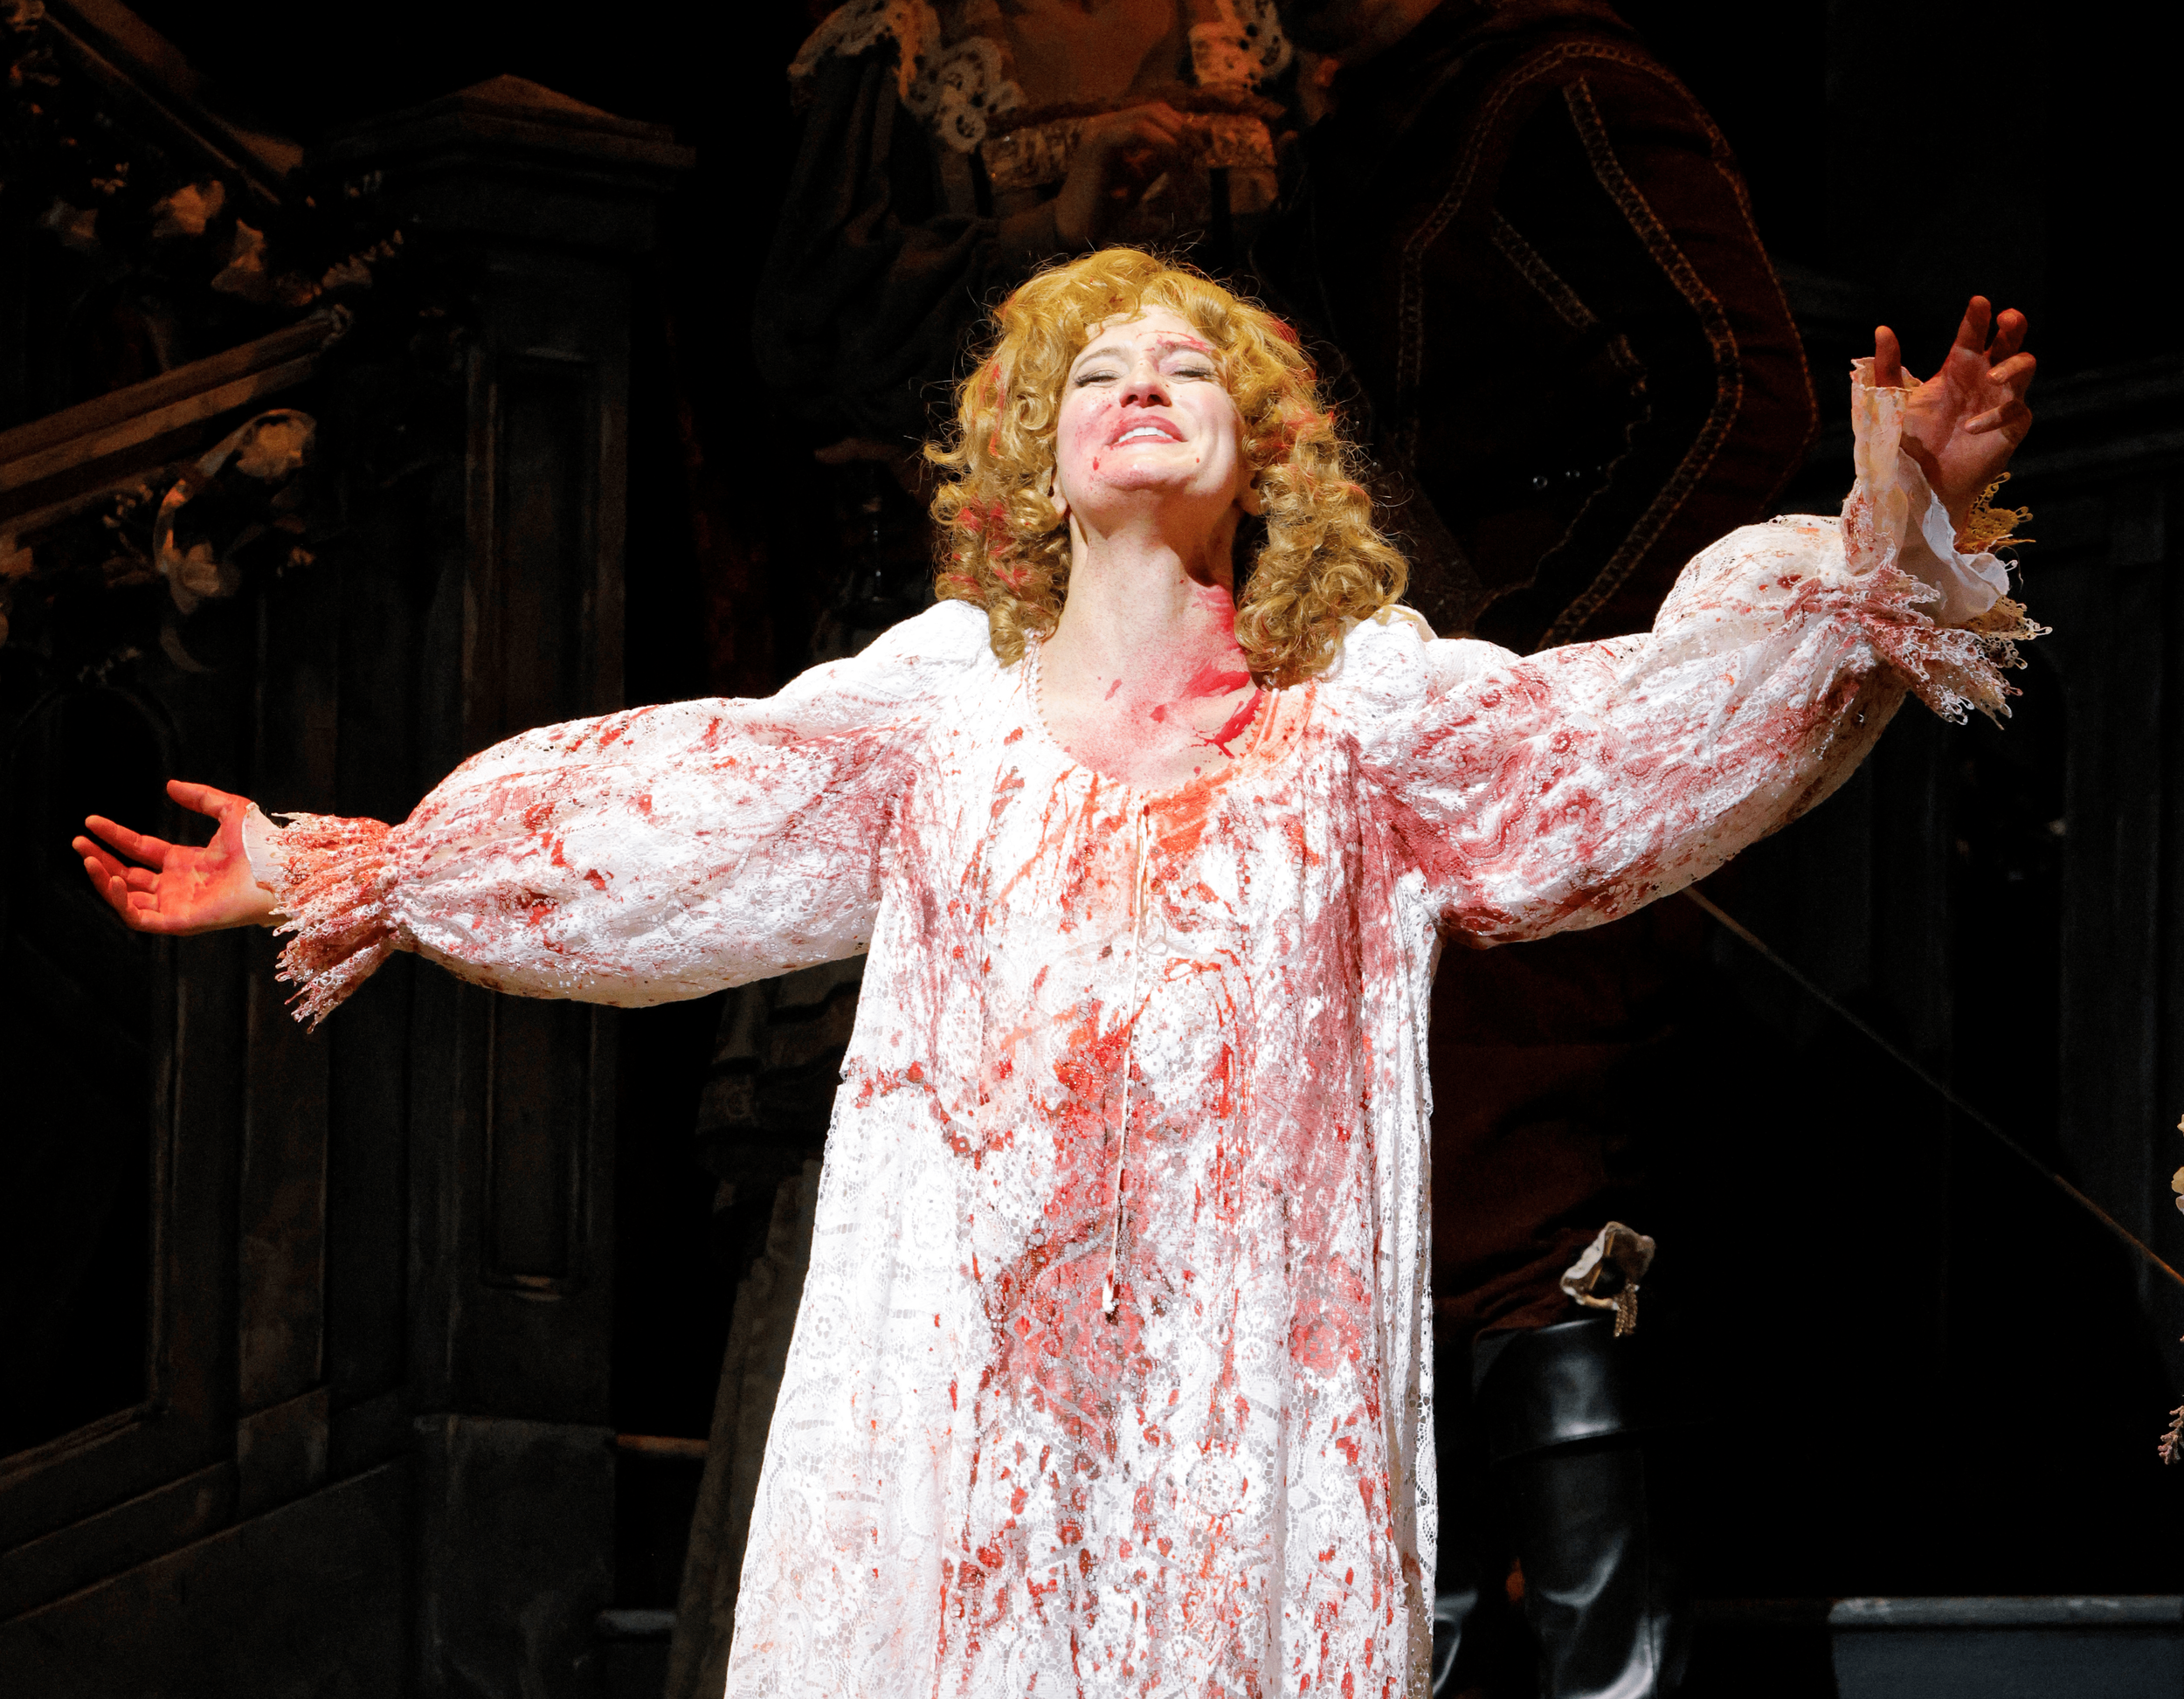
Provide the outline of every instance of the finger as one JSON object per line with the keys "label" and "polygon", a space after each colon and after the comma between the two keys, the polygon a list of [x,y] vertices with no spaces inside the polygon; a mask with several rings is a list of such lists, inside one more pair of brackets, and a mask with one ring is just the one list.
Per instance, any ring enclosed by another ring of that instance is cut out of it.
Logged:
{"label": "finger", "polygon": [[1980,435],[2000,432],[2015,441],[2021,441],[2029,431],[2033,419],[2031,410],[2021,401],[2013,401],[1981,414],[1966,423],[1962,428],[1966,435]]}
{"label": "finger", "polygon": [[94,883],[100,880],[119,880],[132,890],[150,891],[156,889],[159,875],[148,869],[130,867],[117,860],[93,840],[79,837],[73,841],[72,847],[85,860],[87,868],[95,867]]}
{"label": "finger", "polygon": [[174,846],[164,839],[135,832],[103,817],[91,815],[84,823],[90,832],[109,846],[122,854],[149,864],[162,864]]}
{"label": "finger", "polygon": [[97,857],[86,856],[84,860],[84,867],[94,890],[101,899],[127,919],[128,914],[128,888],[123,881]]}
{"label": "finger", "polygon": [[1991,304],[1985,296],[1975,295],[1971,297],[1957,332],[1952,348],[1983,355],[1986,351],[1992,314]]}
{"label": "finger", "polygon": [[1132,127],[1125,145],[1150,148],[1162,152],[1171,152],[1185,144],[1189,132],[1180,124],[1170,127],[1149,121]]}
{"label": "finger", "polygon": [[104,846],[94,840],[79,835],[72,840],[72,847],[79,856],[98,869],[93,880],[105,877],[123,878],[128,870],[126,866],[110,854]]}
{"label": "finger", "polygon": [[162,914],[156,896],[132,891],[120,880],[110,880],[101,887],[101,894],[121,919],[134,930],[150,932],[171,932],[182,929],[173,919]]}
{"label": "finger", "polygon": [[1989,360],[1998,366],[2008,361],[2022,346],[2029,324],[2024,314],[2015,309],[2006,309],[1996,317],[1994,340],[1988,351]]}
{"label": "finger", "polygon": [[181,935],[197,929],[180,917],[161,912],[156,905],[156,900],[139,894],[131,894],[127,900],[128,906],[120,910],[133,931],[162,935]]}
{"label": "finger", "polygon": [[1892,389],[1901,387],[1903,376],[1899,342],[1891,328],[1883,324],[1875,330],[1874,383],[1876,389]]}
{"label": "finger", "polygon": [[206,784],[171,778],[166,784],[167,794],[183,807],[218,818],[231,806],[248,807],[248,799]]}
{"label": "finger", "polygon": [[2036,371],[2036,358],[2028,353],[2019,353],[1991,369],[1990,376],[1993,381],[2013,390],[2019,397],[2022,396]]}

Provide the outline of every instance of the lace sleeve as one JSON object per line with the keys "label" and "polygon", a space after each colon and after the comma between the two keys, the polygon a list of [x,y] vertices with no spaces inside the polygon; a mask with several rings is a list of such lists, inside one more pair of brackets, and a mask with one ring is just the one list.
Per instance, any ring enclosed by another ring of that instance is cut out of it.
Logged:
{"label": "lace sleeve", "polygon": [[1874,390],[1863,369],[1853,379],[1860,476],[1840,520],[1795,515],[1734,532],[1690,563],[1648,634],[1549,650],[1524,660],[1482,643],[1430,641],[1404,621],[1360,628],[1345,647],[1343,668],[1366,764],[1384,785],[1397,831],[1444,928],[1499,942],[1607,922],[1697,880],[1826,797],[1855,770],[1908,690],[1946,718],[2007,713],[2003,670],[2018,664],[2014,642],[2037,635],[1991,555],[1959,553],[1946,515],[1899,445],[1901,393]]}
{"label": "lace sleeve", "polygon": [[898,791],[914,769],[919,731],[937,701],[992,661],[984,615],[964,604],[943,604],[890,632],[860,656],[813,669],[769,700],[692,701],[528,731],[466,762],[401,824],[298,815],[261,847],[286,936],[280,974],[296,984],[299,1019],[321,1019],[395,949],[415,950],[469,981],[510,992],[635,1006],[683,998],[858,953],[867,946],[876,908],[881,857]]}

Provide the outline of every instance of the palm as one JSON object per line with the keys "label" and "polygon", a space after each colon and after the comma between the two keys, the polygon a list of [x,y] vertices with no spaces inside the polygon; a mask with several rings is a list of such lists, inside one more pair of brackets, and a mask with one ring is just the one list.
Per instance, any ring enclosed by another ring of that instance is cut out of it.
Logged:
{"label": "palm", "polygon": [[1941,369],[1923,383],[1904,373],[1897,337],[1884,326],[1876,333],[1875,382],[1879,388],[1908,387],[1902,440],[1956,525],[1961,528],[1975,501],[2001,473],[2030,426],[2032,415],[2023,398],[2035,373],[2035,356],[2020,351],[2028,326],[2024,315],[2011,309],[1994,318],[1986,298],[1973,297]]}
{"label": "palm", "polygon": [[95,815],[85,821],[92,835],[73,840],[95,889],[134,930],[176,936],[261,922],[273,915],[269,894],[253,880],[243,841],[243,822],[252,805],[247,799],[201,784],[170,780],[167,791],[176,802],[219,822],[212,840],[203,847],[173,844]]}

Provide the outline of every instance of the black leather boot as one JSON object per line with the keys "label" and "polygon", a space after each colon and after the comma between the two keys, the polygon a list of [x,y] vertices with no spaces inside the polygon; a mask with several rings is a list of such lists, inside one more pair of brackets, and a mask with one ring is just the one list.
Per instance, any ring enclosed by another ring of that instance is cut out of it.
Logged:
{"label": "black leather boot", "polygon": [[1510,1553],[1522,1568],[1522,1616],[1537,1649],[1537,1699],[1669,1699],[1678,1691],[1688,1656],[1689,1623],[1669,1509],[1662,1501],[1656,1405],[1648,1397],[1638,1341],[1614,1339],[1611,1322],[1602,1317],[1480,1339],[1473,1345],[1473,1392],[1462,1448],[1484,1476],[1479,1493],[1454,1493],[1448,1509],[1470,1525],[1449,1528],[1456,1540],[1436,1609],[1435,1699],[1471,1692],[1499,1698],[1510,1689],[1494,1647],[1500,1603],[1493,1567]]}
{"label": "black leather boot", "polygon": [[1643,1439],[1628,1436],[1527,1454],[1495,1469],[1524,1573],[1523,1611],[1538,1647],[1541,1699],[1666,1699],[1679,1690],[1688,1654],[1688,1613],[1680,1607],[1679,1567],[1661,1533],[1655,1498],[1656,1484]]}
{"label": "black leather boot", "polygon": [[[1445,1452],[1451,1466],[1441,1468],[1441,1546],[1434,1627],[1432,1699],[1532,1699],[1534,1649],[1519,1609],[1507,1596],[1511,1558],[1501,1516],[1490,1499],[1483,1455],[1475,1446],[1464,1453]],[[1460,1423],[1450,1423],[1449,1440],[1460,1446],[1466,1437]],[[1468,1388],[1457,1388],[1459,1405]]]}

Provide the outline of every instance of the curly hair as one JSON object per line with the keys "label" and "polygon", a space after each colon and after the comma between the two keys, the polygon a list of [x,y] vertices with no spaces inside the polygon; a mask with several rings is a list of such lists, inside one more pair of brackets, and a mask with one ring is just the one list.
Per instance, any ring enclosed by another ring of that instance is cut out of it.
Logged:
{"label": "curly hair", "polygon": [[1348,623],[1371,616],[1400,597],[1407,575],[1403,558],[1379,532],[1351,450],[1317,397],[1313,368],[1287,325],[1203,276],[1137,250],[1117,246],[1051,267],[1016,289],[997,311],[994,342],[957,390],[956,428],[949,443],[927,447],[927,459],[954,473],[931,504],[942,539],[936,595],[980,604],[988,614],[993,651],[1006,665],[1020,659],[1027,637],[1054,631],[1066,595],[1070,561],[1069,531],[1048,494],[1064,379],[1072,363],[1098,325],[1156,307],[1176,313],[1209,342],[1240,418],[1242,446],[1263,500],[1263,523],[1239,528],[1239,555],[1256,545],[1255,556],[1238,575],[1237,637],[1254,676],[1275,686],[1296,683],[1328,667]]}

